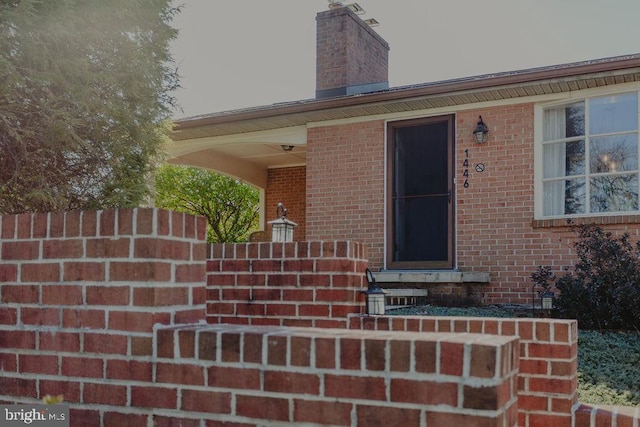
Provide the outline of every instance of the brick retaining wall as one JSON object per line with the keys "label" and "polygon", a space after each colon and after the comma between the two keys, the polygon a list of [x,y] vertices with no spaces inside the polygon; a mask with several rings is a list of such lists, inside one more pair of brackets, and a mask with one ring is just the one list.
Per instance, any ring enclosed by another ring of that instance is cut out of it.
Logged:
{"label": "brick retaining wall", "polygon": [[640,406],[634,407],[611,406],[603,405],[591,405],[579,404],[575,409],[575,420],[574,427],[640,427]]}
{"label": "brick retaining wall", "polygon": [[155,406],[166,402],[165,409],[188,410],[173,416],[174,426],[216,413],[217,425],[286,425],[283,423],[344,426],[456,426],[469,425],[502,427],[515,426],[517,417],[515,387],[518,364],[518,338],[471,334],[425,334],[261,326],[247,326],[219,324],[206,327],[162,328],[158,330],[157,382],[174,384],[169,401],[155,402]]}
{"label": "brick retaining wall", "polygon": [[365,273],[367,262],[366,246],[357,243],[336,241],[318,242],[300,242],[286,243],[258,243],[214,244],[209,247],[209,256],[207,262],[207,322],[212,323],[227,323],[319,327],[346,328],[348,314],[363,313],[363,298],[361,291],[367,288]]}
{"label": "brick retaining wall", "polygon": [[419,316],[391,316],[369,317],[351,316],[349,325],[350,329],[397,331],[411,331],[425,333],[437,332],[442,333],[456,332],[461,333],[478,333],[505,336],[518,336],[520,341],[520,369],[517,386],[518,402],[518,421],[520,426],[571,426],[572,410],[577,401],[577,323],[571,320],[494,318],[431,317]]}
{"label": "brick retaining wall", "polygon": [[64,394],[71,407],[72,425],[240,426],[312,423],[342,425],[459,425],[534,426],[601,427],[613,425],[638,427],[638,411],[632,409],[577,405],[577,323],[545,319],[502,319],[364,316],[361,290],[365,288],[366,251],[363,245],[346,242],[297,242],[289,244],[265,243],[209,246],[207,258],[204,219],[155,209],[127,209],[102,211],[0,216],[0,402],[33,403],[47,394]]}

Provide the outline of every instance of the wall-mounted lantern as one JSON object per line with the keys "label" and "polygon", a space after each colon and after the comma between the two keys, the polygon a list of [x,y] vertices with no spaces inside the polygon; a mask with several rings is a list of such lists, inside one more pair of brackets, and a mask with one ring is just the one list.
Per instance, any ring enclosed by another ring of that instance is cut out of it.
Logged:
{"label": "wall-mounted lantern", "polygon": [[294,227],[298,225],[294,222],[286,219],[287,211],[283,204],[279,202],[277,206],[276,215],[280,217],[268,222],[272,227],[272,242],[293,242],[293,235]]}
{"label": "wall-mounted lantern", "polygon": [[365,294],[366,314],[371,315],[385,315],[385,307],[386,293],[376,284],[375,279],[371,270],[367,268],[366,271],[366,276],[368,284],[368,289],[365,291],[361,291]]}
{"label": "wall-mounted lantern", "polygon": [[488,127],[483,121],[482,116],[479,116],[479,119],[473,133],[476,143],[484,143],[487,141],[488,137],[489,128]]}

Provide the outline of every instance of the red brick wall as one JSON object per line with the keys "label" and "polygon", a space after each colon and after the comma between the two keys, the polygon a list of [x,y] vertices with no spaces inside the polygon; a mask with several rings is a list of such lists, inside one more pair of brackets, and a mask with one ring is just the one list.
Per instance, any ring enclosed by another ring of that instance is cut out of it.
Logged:
{"label": "red brick wall", "polygon": [[330,241],[325,242],[259,243],[237,244],[211,244],[207,265],[207,322],[212,323],[231,323],[269,325],[346,328],[348,314],[363,312],[364,308],[362,291],[367,287],[365,272],[367,266],[366,249],[362,244]]}
{"label": "red brick wall", "polygon": [[588,405],[583,404],[575,406],[574,413],[575,422],[574,427],[609,427],[613,426],[620,427],[636,427],[640,425],[640,407],[627,407],[600,405]]}
{"label": "red brick wall", "polygon": [[[572,247],[574,237],[564,221],[534,221],[534,140],[533,132],[534,110],[532,103],[459,112],[456,116],[456,176],[458,184],[456,190],[456,252],[458,266],[462,271],[490,272],[491,284],[476,287],[483,303],[531,303],[531,275],[538,265],[550,265],[558,272],[575,263]],[[370,266],[375,271],[383,266],[385,173],[384,168],[385,127],[383,120],[359,123],[310,128],[308,132],[306,193],[307,199],[306,240],[349,240],[363,243],[368,246]],[[640,238],[639,217],[622,217],[604,217],[599,220],[606,229],[618,234],[625,231],[631,233],[633,240]],[[472,132],[480,114],[490,128],[489,141],[482,145],[474,143]],[[465,153],[469,158],[469,177],[463,177]],[[479,162],[485,165],[484,172],[476,172],[475,167]],[[470,183],[466,189],[462,184],[465,179]]]}
{"label": "red brick wall", "polygon": [[[8,318],[15,320],[16,316],[35,328],[41,325],[56,327],[74,326],[83,327],[87,321],[91,326],[128,331],[143,330],[155,323],[178,323],[205,318],[205,291],[204,287],[206,246],[202,241],[206,228],[206,220],[185,214],[153,209],[122,209],[116,210],[10,215],[0,216],[1,239],[0,245],[2,300],[11,314]],[[40,305],[44,299],[56,307],[42,310]],[[148,308],[156,305],[168,308],[152,310]],[[8,308],[14,304],[20,305],[20,310]],[[81,311],[72,307],[82,306]]]}
{"label": "red brick wall", "polygon": [[0,378],[0,402],[32,402],[48,394],[64,394],[66,401],[83,405],[71,405],[72,426],[99,425],[101,416],[107,425],[128,425],[116,420],[124,417],[134,425],[133,418],[142,415],[123,415],[123,407],[162,407],[164,398],[170,400],[172,391],[154,386],[154,367],[151,361],[155,352],[154,327],[195,322],[205,319],[205,244],[206,220],[188,215],[152,209],[123,209],[115,210],[37,214],[7,215],[0,217],[0,363],[3,372]]}
{"label": "red brick wall", "polygon": [[[258,425],[273,426],[281,424],[384,427],[391,426],[471,426],[516,427],[517,403],[514,386],[518,367],[518,346],[516,337],[483,336],[479,335],[395,333],[392,337],[379,332],[330,329],[288,328],[257,326],[248,327],[220,324],[207,327],[163,328],[158,330],[158,361],[156,378],[158,382],[176,384],[166,398],[147,396],[148,404],[163,404],[174,413],[172,425],[200,425],[185,424],[202,418],[215,419],[217,423],[206,425]],[[164,384],[159,384],[152,392],[157,392]],[[175,408],[185,409],[179,414]]]}
{"label": "red brick wall", "polygon": [[[468,149],[469,167],[469,186],[465,189],[461,184],[457,186],[457,207],[458,264],[461,270],[476,270],[491,273],[491,283],[486,288],[485,303],[499,303],[510,302],[531,303],[531,273],[540,265],[550,265],[558,272],[574,265],[576,261],[572,247],[574,238],[565,221],[548,221],[556,227],[534,227],[534,108],[533,103],[459,112],[456,117],[457,141],[456,151],[458,168],[457,175],[458,182],[464,182],[462,163]],[[612,217],[601,219],[605,228],[617,234],[626,230],[638,239],[640,227],[633,219],[629,225]],[[480,145],[473,142],[472,132],[478,119],[480,114],[490,129],[488,142]],[[475,170],[476,163],[483,163],[486,169],[480,173]]]}
{"label": "red brick wall", "polygon": [[[71,407],[71,425],[192,425],[273,424],[284,422],[342,425],[405,425],[485,425],[498,427],[524,425],[577,426],[633,425],[639,411],[576,405],[577,335],[576,322],[541,319],[496,319],[360,316],[361,304],[352,302],[363,285],[366,251],[362,245],[345,242],[265,243],[210,246],[213,258],[205,259],[205,220],[193,216],[152,209],[126,209],[102,211],[0,216],[0,367],[0,403],[34,403],[47,394],[63,394]],[[245,323],[205,325],[205,298],[217,290],[236,307],[258,305],[264,311],[225,316],[210,311],[219,322]],[[310,306],[310,326],[344,326],[340,329],[285,327],[305,318],[300,307]],[[205,270],[209,278],[209,295],[205,294]],[[313,310],[323,306],[330,307],[322,313]],[[293,305],[299,312],[286,314]]]}
{"label": "red brick wall", "polygon": [[[469,188],[457,184],[457,205],[458,264],[461,270],[477,270],[491,273],[491,284],[487,288],[486,303],[513,302],[531,302],[531,275],[536,266],[554,261],[563,262],[554,254],[553,260],[549,256],[552,248],[557,242],[557,238],[543,229],[536,231],[531,228],[534,212],[534,183],[533,104],[517,105],[458,113],[456,118],[457,140],[456,152],[458,168],[457,177],[459,184],[468,178]],[[490,128],[489,141],[484,144],[475,144],[472,133],[478,119],[480,114]],[[465,150],[468,150],[469,168],[469,178],[462,177]],[[480,173],[475,170],[476,163],[483,163],[486,169]]]}
{"label": "red brick wall", "polygon": [[568,320],[533,319],[496,319],[486,318],[381,316],[377,317],[360,317],[352,316],[349,328],[355,329],[392,331],[394,334],[402,331],[411,331],[423,333],[448,333],[452,332],[465,333],[476,333],[507,336],[518,336],[520,344],[519,360],[519,372],[516,385],[518,401],[518,426],[538,426],[571,427],[574,407],[577,402],[577,368],[578,334],[576,321]]}
{"label": "red brick wall", "polygon": [[[287,302],[299,308],[317,301],[316,307],[329,306],[329,313],[315,314],[317,326],[346,325],[347,315],[361,308],[351,300],[362,285],[366,254],[361,245],[344,242],[275,244],[213,245],[213,251],[220,250],[219,258],[205,259],[205,219],[153,209],[124,210],[7,216],[0,217],[0,299],[3,305],[0,311],[0,402],[33,404],[47,394],[62,394],[71,407],[70,425],[140,426],[251,425],[277,425],[283,422],[334,425],[413,425],[426,422],[436,425],[472,422],[494,427],[514,426],[516,418],[515,380],[518,369],[518,338],[447,333],[435,335],[357,331],[256,325],[204,324],[205,267],[223,269],[242,283],[251,282],[245,289],[265,296],[272,290],[288,292]],[[277,318],[280,302],[267,298],[264,303],[265,315]],[[316,299],[310,302],[303,296],[310,291]],[[249,264],[253,274],[247,274],[242,264]],[[297,277],[291,287],[285,280]],[[259,286],[263,278],[269,287]]]}
{"label": "red brick wall", "polygon": [[[301,167],[281,168],[268,170],[268,181],[265,196],[265,218],[267,222],[276,219],[276,211],[278,202],[282,202],[287,210],[287,218],[299,225],[294,230],[294,240],[306,240],[306,167],[302,166]],[[271,229],[268,224],[265,229],[270,233]]]}
{"label": "red brick wall", "polygon": [[383,255],[384,222],[384,121],[371,122],[330,127],[312,128],[308,129],[307,156],[307,240],[346,240],[360,242],[368,246],[370,266],[377,269],[382,265]]}

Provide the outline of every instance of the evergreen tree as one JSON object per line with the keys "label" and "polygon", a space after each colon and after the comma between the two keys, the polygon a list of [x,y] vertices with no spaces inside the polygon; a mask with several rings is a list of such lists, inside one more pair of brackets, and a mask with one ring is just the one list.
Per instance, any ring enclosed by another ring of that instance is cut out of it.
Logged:
{"label": "evergreen tree", "polygon": [[178,33],[169,24],[178,10],[171,6],[171,0],[0,0],[0,213],[11,213],[139,206],[149,194],[150,172],[159,159],[170,128],[168,122],[174,103],[172,92],[178,85],[178,75],[169,52],[169,43]]}

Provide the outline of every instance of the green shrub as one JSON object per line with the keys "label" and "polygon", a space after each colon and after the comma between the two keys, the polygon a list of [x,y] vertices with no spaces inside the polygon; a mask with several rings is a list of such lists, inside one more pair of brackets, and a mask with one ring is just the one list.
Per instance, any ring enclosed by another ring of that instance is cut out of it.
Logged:
{"label": "green shrub", "polygon": [[[577,319],[581,329],[609,329],[640,330],[640,242],[634,247],[630,242],[626,233],[617,238],[595,225],[582,225],[572,227],[578,238],[574,245],[579,260],[573,268],[555,279],[555,286],[560,292],[555,301],[555,311],[560,317]],[[532,279],[537,285],[544,286],[543,280],[549,280],[549,267],[539,267],[532,275]]]}

